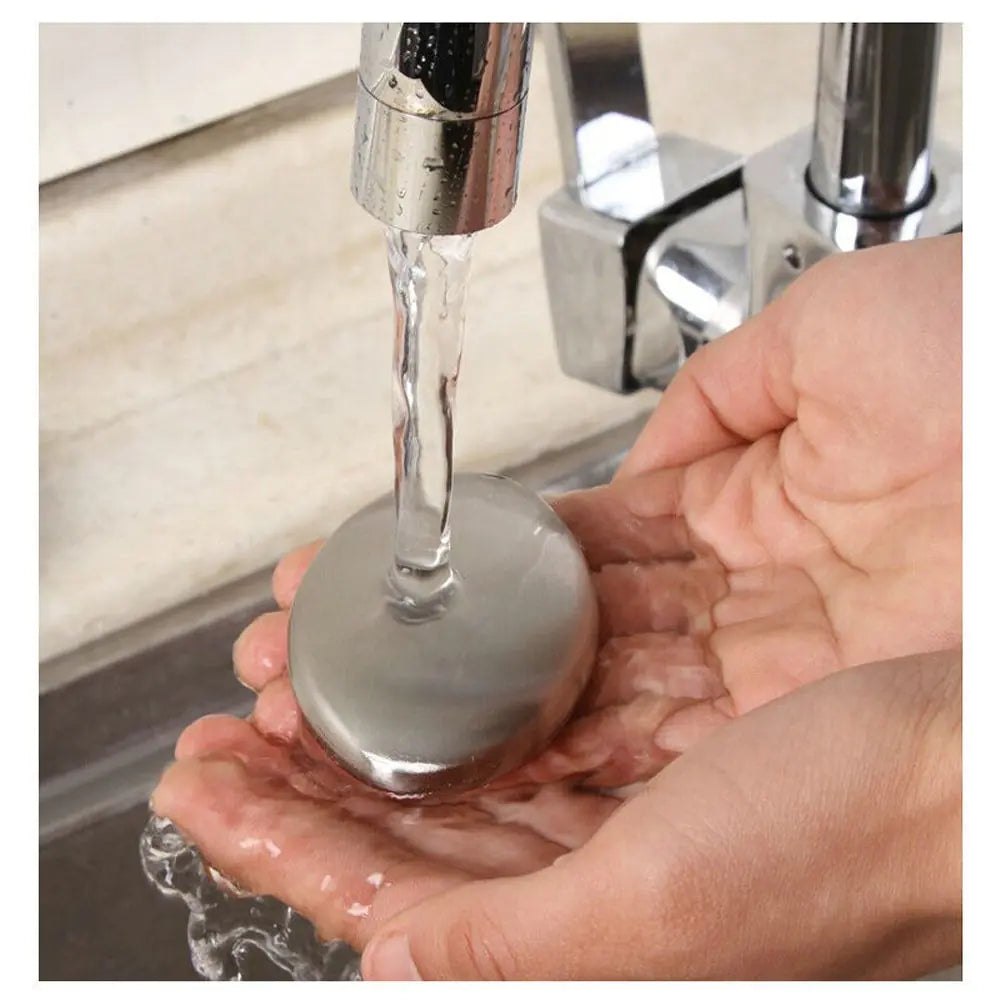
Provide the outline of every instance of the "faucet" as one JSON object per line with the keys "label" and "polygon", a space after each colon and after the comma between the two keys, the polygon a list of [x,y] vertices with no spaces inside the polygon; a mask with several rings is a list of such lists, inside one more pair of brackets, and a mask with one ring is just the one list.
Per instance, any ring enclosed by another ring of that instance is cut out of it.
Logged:
{"label": "faucet", "polygon": [[[665,387],[688,355],[762,309],[804,270],[830,254],[961,230],[961,153],[932,138],[932,113],[940,39],[939,24],[822,24],[814,123],[749,158],[681,135],[656,133],[649,114],[638,24],[559,24],[539,26],[548,58],[565,183],[540,208],[542,258],[559,359],[565,373],[616,392]],[[512,23],[446,24],[389,23],[363,25],[351,187],[357,202],[389,226],[429,235],[471,233],[493,226],[508,215],[515,203],[534,25]]]}

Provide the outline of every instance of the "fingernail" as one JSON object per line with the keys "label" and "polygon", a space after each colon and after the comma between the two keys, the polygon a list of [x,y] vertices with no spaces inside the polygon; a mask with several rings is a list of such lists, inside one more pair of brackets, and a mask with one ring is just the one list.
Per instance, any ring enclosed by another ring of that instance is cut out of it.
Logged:
{"label": "fingernail", "polygon": [[366,980],[379,981],[418,981],[422,979],[413,961],[405,933],[398,932],[374,943],[365,951],[363,965],[363,975]]}

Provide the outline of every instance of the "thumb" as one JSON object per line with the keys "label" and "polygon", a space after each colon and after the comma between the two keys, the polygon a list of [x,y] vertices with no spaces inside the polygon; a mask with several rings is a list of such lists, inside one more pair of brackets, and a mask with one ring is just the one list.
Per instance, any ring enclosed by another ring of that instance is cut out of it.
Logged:
{"label": "thumb", "polygon": [[637,885],[618,865],[597,862],[586,847],[563,857],[562,862],[529,875],[471,882],[445,892],[402,912],[381,928],[363,952],[362,973],[365,980],[547,980],[629,978],[628,956],[649,945],[637,939],[636,928],[643,926],[643,915],[627,899],[627,886]]}
{"label": "thumb", "polygon": [[615,479],[631,478],[658,468],[685,465],[729,447],[753,441],[767,433],[783,429],[795,416],[798,398],[792,379],[794,355],[790,332],[795,326],[787,317],[794,305],[787,295],[777,299],[734,331],[699,349],[684,364],[664,392],[657,407],[622,464]]}

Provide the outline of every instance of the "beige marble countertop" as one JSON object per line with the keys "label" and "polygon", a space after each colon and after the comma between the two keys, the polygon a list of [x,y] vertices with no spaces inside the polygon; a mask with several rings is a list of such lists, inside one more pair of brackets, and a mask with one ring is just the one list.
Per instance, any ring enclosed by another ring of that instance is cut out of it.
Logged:
{"label": "beige marble countertop", "polygon": [[[352,202],[347,185],[353,114],[347,88],[342,103],[260,124],[227,123],[43,190],[40,229],[40,647],[43,660],[267,565],[292,545],[328,533],[356,507],[391,487],[390,407],[391,307],[381,229]],[[535,58],[518,205],[509,220],[477,238],[467,314],[467,345],[459,389],[457,447],[459,467],[491,470],[528,459],[630,418],[654,401],[649,394],[624,398],[569,380],[558,369],[544,289],[536,219],[538,205],[562,182],[544,59]],[[644,28],[643,40],[656,125],[748,154],[811,121],[818,28],[799,25],[658,25]],[[961,143],[961,32],[948,27],[939,78],[938,135]]]}

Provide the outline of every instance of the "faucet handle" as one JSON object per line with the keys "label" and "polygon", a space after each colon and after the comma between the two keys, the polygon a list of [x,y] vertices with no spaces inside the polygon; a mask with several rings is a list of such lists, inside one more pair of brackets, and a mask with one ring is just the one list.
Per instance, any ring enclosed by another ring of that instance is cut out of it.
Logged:
{"label": "faucet handle", "polygon": [[740,156],[679,135],[658,136],[650,117],[637,24],[561,24],[540,26],[549,66],[566,185],[544,202],[540,210],[541,245],[550,306],[561,367],[567,374],[621,393],[659,382],[663,372],[675,370],[687,354],[685,337],[689,332],[657,294],[649,294],[662,270],[646,267],[650,274],[643,279],[643,261],[651,245],[665,227],[740,189]]}
{"label": "faucet handle", "polygon": [[560,23],[539,26],[546,54],[564,173],[565,183],[583,189],[636,156],[655,149],[657,138],[649,113],[639,40],[639,26],[634,23],[597,24],[583,23]]}
{"label": "faucet handle", "polygon": [[[642,293],[644,260],[652,244],[666,228],[700,212],[718,200],[734,194],[737,214],[741,216],[741,158],[732,153],[680,135],[664,134],[650,152],[599,179],[587,190],[568,184],[543,202],[539,214],[542,255],[550,309],[561,368],[568,374],[616,392],[630,392],[649,384],[662,385],[660,373],[675,370],[687,355],[683,328],[662,312],[658,296]],[[648,371],[639,370],[633,352],[638,332],[652,332],[656,342],[655,361],[644,348]],[[647,203],[641,200],[642,190],[661,192],[655,200]],[[599,197],[588,199],[584,193],[597,187]]]}

